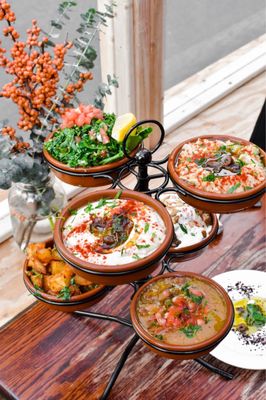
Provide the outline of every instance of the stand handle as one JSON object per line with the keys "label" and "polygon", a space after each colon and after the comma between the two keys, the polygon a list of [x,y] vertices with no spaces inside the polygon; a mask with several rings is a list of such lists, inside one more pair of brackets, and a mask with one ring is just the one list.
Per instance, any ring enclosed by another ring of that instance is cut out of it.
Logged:
{"label": "stand handle", "polygon": [[126,135],[122,143],[122,148],[125,156],[131,160],[134,160],[135,158],[130,156],[130,154],[128,154],[126,147],[126,143],[128,139],[128,138],[135,129],[139,126],[145,123],[151,123],[156,125],[159,127],[161,134],[160,138],[157,144],[153,150],[149,152],[152,154],[158,150],[158,149],[161,145],[164,139],[165,135],[165,131],[163,126],[159,121],[151,119],[152,120],[143,120],[138,122],[130,128],[130,129]]}

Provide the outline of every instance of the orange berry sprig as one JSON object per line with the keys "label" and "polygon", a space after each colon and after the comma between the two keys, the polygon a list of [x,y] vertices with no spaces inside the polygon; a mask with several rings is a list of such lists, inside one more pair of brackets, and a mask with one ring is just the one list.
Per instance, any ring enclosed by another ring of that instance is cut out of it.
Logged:
{"label": "orange berry sprig", "polygon": [[29,131],[42,126],[41,119],[42,121],[52,108],[53,113],[63,114],[76,93],[82,91],[85,83],[94,78],[90,72],[80,74],[80,78],[77,82],[71,83],[64,89],[62,101],[54,103],[54,99],[58,90],[60,77],[58,72],[63,69],[65,57],[68,51],[72,46],[72,42],[67,42],[55,45],[51,54],[46,50],[47,36],[40,38],[41,30],[37,24],[36,20],[32,20],[32,27],[27,30],[27,39],[25,43],[18,40],[19,36],[12,24],[16,19],[15,15],[10,6],[6,0],[0,0],[0,20],[6,20],[8,25],[3,30],[4,35],[10,37],[14,43],[10,51],[10,60],[6,55],[6,49],[2,48],[0,43],[0,66],[4,68],[7,74],[13,75],[13,80],[5,85],[0,92],[0,97],[10,98],[17,105],[20,116],[17,126],[24,131]]}

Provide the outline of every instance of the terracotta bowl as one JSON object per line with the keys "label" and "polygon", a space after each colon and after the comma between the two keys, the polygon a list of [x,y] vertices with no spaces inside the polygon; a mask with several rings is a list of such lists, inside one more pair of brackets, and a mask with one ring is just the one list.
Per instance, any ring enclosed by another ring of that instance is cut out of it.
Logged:
{"label": "terracotta bowl", "polygon": [[152,272],[156,269],[162,259],[169,249],[172,242],[173,234],[173,226],[171,218],[163,205],[158,201],[145,194],[128,190],[124,190],[119,198],[124,199],[132,199],[140,201],[153,208],[160,215],[166,226],[166,235],[164,240],[158,248],[151,254],[141,259],[122,265],[103,265],[90,263],[77,257],[65,247],[62,236],[62,229],[65,221],[70,215],[70,209],[76,209],[85,205],[89,202],[93,202],[103,198],[114,198],[118,191],[114,189],[110,190],[106,190],[83,194],[72,200],[61,212],[62,218],[58,219],[55,225],[54,234],[54,238],[55,244],[59,253],[64,260],[71,265],[74,270],[80,275],[94,282],[112,286],[127,283],[147,277]]}
{"label": "terracotta bowl", "polygon": [[[179,178],[175,168],[178,158],[178,156],[184,144],[188,143],[192,143],[196,141],[200,138],[214,140],[218,139],[224,141],[228,140],[246,145],[250,144],[249,141],[231,136],[221,135],[205,135],[203,136],[199,136],[185,141],[179,144],[171,153],[168,162],[168,170],[171,178],[177,189],[182,200],[196,208],[210,212],[219,213],[230,213],[239,211],[253,206],[259,201],[265,192],[265,181],[258,185],[254,188],[241,193],[223,194],[209,192],[198,189]],[[264,151],[261,148],[260,150],[266,166],[266,155]]]}
{"label": "terracotta bowl", "polygon": [[[44,147],[43,152],[44,157],[52,170],[57,177],[64,182],[70,184],[74,186],[87,187],[96,187],[106,185],[110,185],[113,181],[107,177],[102,177],[96,178],[92,176],[95,174],[99,174],[110,175],[114,179],[116,179],[120,170],[129,162],[129,159],[125,157],[115,162],[100,166],[90,167],[71,167],[57,160],[53,157],[50,154]],[[51,132],[46,138],[45,142],[52,138],[55,132]],[[134,157],[138,150],[140,146],[131,152],[130,156]],[[123,175],[123,178],[127,176],[130,173],[126,171]]]}
{"label": "terracotta bowl", "polygon": [[[101,300],[108,292],[109,288],[102,285],[88,292],[84,293],[80,295],[72,296],[70,300],[64,300],[53,295],[44,292],[40,292],[40,296],[36,296],[36,290],[30,279],[26,273],[28,266],[28,260],[26,259],[23,266],[23,277],[24,283],[29,292],[33,295],[35,295],[36,299],[41,302],[46,306],[51,309],[66,312],[72,312],[84,309],[89,307]],[[51,240],[46,242],[46,247],[53,247],[55,243]]]}
{"label": "terracotta bowl", "polygon": [[[130,313],[133,326],[136,332],[140,337],[148,348],[160,356],[173,359],[193,359],[201,357],[201,356],[210,352],[225,338],[230,331],[234,320],[234,310],[232,302],[226,291],[221,286],[211,279],[192,272],[178,271],[177,272],[164,274],[151,279],[140,288],[135,294],[130,306]],[[219,292],[219,293],[223,298],[225,302],[227,311],[225,323],[221,330],[212,337],[200,343],[192,345],[172,345],[164,343],[151,335],[141,326],[136,312],[138,301],[144,289],[152,283],[160,279],[163,279],[167,277],[175,277],[180,276],[193,277],[203,281]]]}

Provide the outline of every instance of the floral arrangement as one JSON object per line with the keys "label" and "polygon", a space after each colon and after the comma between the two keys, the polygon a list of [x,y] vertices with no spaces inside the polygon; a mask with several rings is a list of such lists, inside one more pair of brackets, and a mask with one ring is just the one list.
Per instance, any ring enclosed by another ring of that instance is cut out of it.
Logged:
{"label": "floral arrangement", "polygon": [[[77,125],[90,122],[92,107],[97,107],[99,116],[104,105],[104,98],[111,93],[111,88],[118,86],[116,78],[108,75],[107,82],[100,85],[95,95],[94,106],[87,106],[85,116],[81,117],[71,110],[79,105],[78,93],[82,91],[86,83],[93,79],[92,70],[97,55],[93,45],[97,33],[102,27],[107,25],[107,18],[114,18],[114,4],[105,5],[105,11],[101,12],[91,8],[81,15],[81,21],[77,31],[78,35],[73,41],[65,40],[61,43],[54,42],[60,35],[64,26],[70,19],[69,14],[77,2],[72,1],[63,1],[59,6],[57,19],[51,21],[51,29],[48,33],[43,31],[38,25],[36,20],[32,20],[32,25],[27,31],[27,40],[23,43],[14,25],[16,17],[7,0],[0,0],[0,19],[5,25],[3,29],[3,35],[13,43],[9,52],[3,47],[0,40],[0,66],[12,77],[11,81],[4,85],[0,93],[0,97],[10,99],[17,105],[20,117],[16,129],[8,124],[7,120],[0,122],[0,188],[6,189],[10,187],[12,182],[39,183],[47,179],[49,172],[49,168],[42,155],[43,142],[48,133],[58,127],[64,114],[63,126],[67,126],[70,115]],[[72,57],[72,62],[67,61],[68,56]]]}

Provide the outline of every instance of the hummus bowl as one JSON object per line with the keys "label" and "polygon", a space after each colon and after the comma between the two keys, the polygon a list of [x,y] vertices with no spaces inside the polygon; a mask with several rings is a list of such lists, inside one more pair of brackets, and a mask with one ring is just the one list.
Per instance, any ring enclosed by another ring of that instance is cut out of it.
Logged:
{"label": "hummus bowl", "polygon": [[179,192],[180,197],[187,203],[196,208],[210,212],[225,213],[236,212],[252,206],[259,201],[265,192],[266,173],[265,170],[265,152],[254,144],[246,140],[230,136],[216,135],[210,136],[200,136],[183,142],[174,149],[169,158],[168,165],[169,173]]}
{"label": "hummus bowl", "polygon": [[98,302],[109,292],[109,288],[103,285],[95,284],[90,281],[86,280],[80,276],[66,263],[62,259],[54,247],[53,239],[42,243],[30,243],[27,250],[27,255],[23,267],[23,279],[26,287],[31,294],[39,301],[49,308],[65,312],[72,312],[84,309]]}
{"label": "hummus bowl", "polygon": [[113,189],[84,194],[72,200],[62,211],[55,225],[54,236],[55,245],[62,258],[68,263],[83,277],[97,283],[111,285],[123,284],[146,277],[155,270],[171,245],[173,237],[173,226],[171,218],[164,206],[158,201],[144,194],[128,190],[117,190]]}
{"label": "hummus bowl", "polygon": [[211,279],[191,272],[178,272],[157,276],[146,283],[137,291],[131,303],[130,312],[134,329],[148,348],[163,357],[177,359],[193,359],[208,353],[220,343],[229,332],[233,324],[234,318],[234,309],[231,301],[227,293],[221,286]]}
{"label": "hummus bowl", "polygon": [[190,259],[196,256],[207,246],[214,240],[217,234],[219,226],[218,223],[218,217],[213,213],[208,213],[204,211],[196,209],[183,201],[176,192],[174,188],[171,194],[171,189],[164,189],[159,195],[158,199],[164,204],[172,219],[175,233],[173,241],[168,253],[173,254],[184,259]]}

